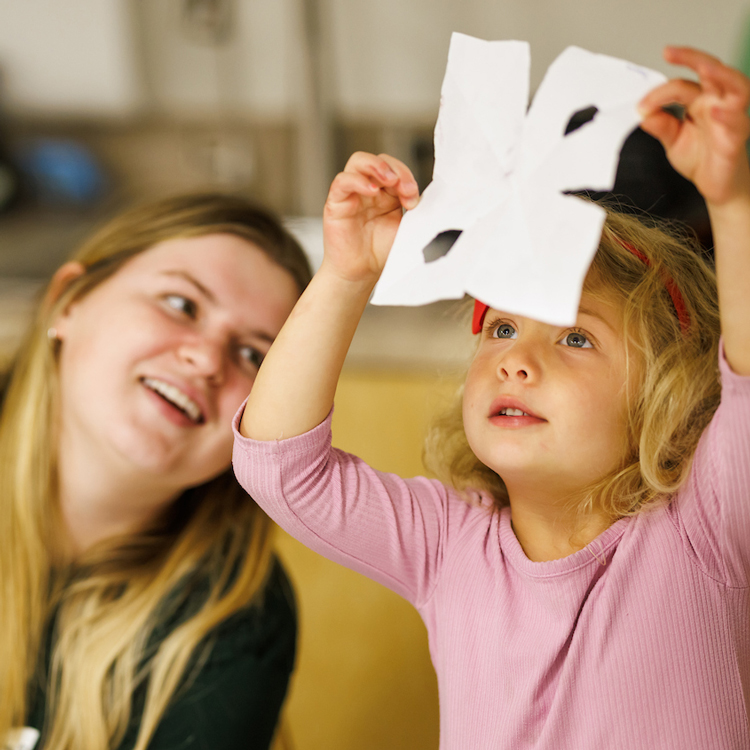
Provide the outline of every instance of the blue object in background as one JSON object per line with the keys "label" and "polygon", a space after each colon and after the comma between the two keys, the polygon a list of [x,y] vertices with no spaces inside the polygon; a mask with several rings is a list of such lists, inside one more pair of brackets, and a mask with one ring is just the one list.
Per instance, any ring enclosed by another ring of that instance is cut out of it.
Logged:
{"label": "blue object in background", "polygon": [[74,141],[62,139],[40,138],[27,143],[21,150],[18,160],[20,168],[28,184],[39,199],[45,202],[83,205],[93,203],[103,197],[107,186],[106,176],[96,157],[84,146]]}

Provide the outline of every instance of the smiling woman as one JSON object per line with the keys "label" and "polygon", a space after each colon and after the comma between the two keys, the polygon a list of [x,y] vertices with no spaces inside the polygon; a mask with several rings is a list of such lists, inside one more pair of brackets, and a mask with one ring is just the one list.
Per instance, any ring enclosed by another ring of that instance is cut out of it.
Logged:
{"label": "smiling woman", "polygon": [[[53,322],[59,343],[61,436],[60,447],[61,508],[74,538],[81,548],[121,530],[118,526],[148,520],[160,506],[171,503],[176,493],[210,479],[226,468],[231,449],[230,419],[251,388],[259,364],[296,300],[299,288],[290,274],[248,240],[228,233],[212,233],[204,236],[175,238],[158,243],[147,252],[132,258],[116,273],[79,300],[69,303]],[[99,498],[99,485],[119,475],[117,491],[132,485],[134,498],[124,515],[111,512],[109,498]],[[85,273],[84,267],[74,262],[59,272],[65,280]],[[80,483],[98,475],[95,499]],[[96,511],[104,503],[102,519]],[[93,524],[93,537],[86,534]]]}
{"label": "smiling woman", "polygon": [[88,750],[177,747],[189,740],[197,747],[269,747],[294,660],[295,614],[290,586],[269,548],[269,520],[237,485],[231,473],[231,417],[252,387],[259,365],[311,275],[303,251],[271,215],[239,198],[196,194],[137,208],[111,221],[55,274],[14,367],[4,402],[0,433],[0,579],[4,582],[0,612],[0,739],[25,725],[42,733],[36,747]]}

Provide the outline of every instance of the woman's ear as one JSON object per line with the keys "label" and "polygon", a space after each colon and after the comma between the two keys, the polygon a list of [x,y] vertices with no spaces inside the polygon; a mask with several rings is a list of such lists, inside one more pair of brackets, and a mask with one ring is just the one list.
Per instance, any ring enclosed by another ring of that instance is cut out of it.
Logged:
{"label": "woman's ear", "polygon": [[44,303],[50,309],[58,300],[74,280],[85,274],[86,270],[82,263],[75,261],[69,261],[62,265],[55,273],[52,278],[45,296]]}
{"label": "woman's ear", "polygon": [[[75,261],[70,261],[61,266],[55,273],[51,280],[42,303],[44,308],[49,311],[61,297],[73,282],[85,274],[86,270],[85,266],[79,262]],[[66,311],[61,311],[59,318],[53,324],[59,333],[60,323],[60,319],[65,316]]]}

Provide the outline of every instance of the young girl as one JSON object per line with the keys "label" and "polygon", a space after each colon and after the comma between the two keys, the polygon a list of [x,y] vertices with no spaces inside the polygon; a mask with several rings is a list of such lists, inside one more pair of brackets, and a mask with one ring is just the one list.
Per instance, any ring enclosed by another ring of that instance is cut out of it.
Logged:
{"label": "young girl", "polygon": [[231,472],[231,418],[254,381],[259,364],[311,275],[301,249],[272,216],[237,197],[198,195],[169,199],[131,210],[110,222],[57,271],[14,366],[2,409],[0,444],[0,746],[15,748],[21,726],[42,732],[35,749],[66,750],[269,747],[294,660],[295,614],[288,582],[270,553],[269,520],[238,486]]}
{"label": "young girl", "polygon": [[[330,448],[330,412],[338,374],[358,319],[384,263],[403,210],[417,204],[417,188],[406,167],[390,157],[355,154],[332,185],[325,211],[325,262],[270,350],[238,426],[233,462],[240,481],[280,524],[312,548],[391,587],[416,605],[427,626],[441,695],[441,748],[582,750],[608,748],[737,749],[750,747],[750,634],[750,250],[750,171],[745,151],[750,81],[701,51],[668,47],[665,59],[694,69],[701,83],[672,80],[642,100],[643,127],[661,139],[674,166],[696,184],[708,203],[714,229],[720,316],[714,275],[697,254],[672,237],[627,218],[610,215],[586,283],[575,327],[558,327],[477,304],[475,319],[482,331],[463,391],[463,430],[449,432],[439,446],[455,488],[427,478],[404,479],[374,471],[356,458]],[[679,121],[661,109],[674,101],[686,106],[686,117]]]}

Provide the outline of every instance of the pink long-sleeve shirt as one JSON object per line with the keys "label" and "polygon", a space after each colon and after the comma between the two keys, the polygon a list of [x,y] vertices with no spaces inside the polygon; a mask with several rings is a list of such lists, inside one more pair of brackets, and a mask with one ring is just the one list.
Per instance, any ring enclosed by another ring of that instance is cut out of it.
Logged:
{"label": "pink long-sleeve shirt", "polygon": [[746,750],[750,747],[750,594],[750,378],[735,375],[722,359],[722,403],[700,441],[689,479],[671,503],[616,522],[585,548],[565,558],[547,562],[531,562],[512,532],[509,509],[493,511],[491,498],[475,492],[469,503],[440,482],[423,478],[404,479],[372,469],[356,457],[330,447],[330,418],[305,435],[275,442],[256,442],[236,434],[234,464],[239,481],[273,519],[305,545],[378,581],[405,597],[418,609],[428,629],[431,656],[439,679],[441,750],[601,750],[605,749]]}

